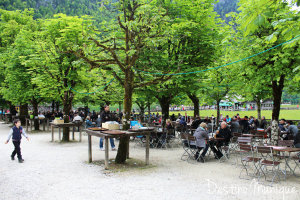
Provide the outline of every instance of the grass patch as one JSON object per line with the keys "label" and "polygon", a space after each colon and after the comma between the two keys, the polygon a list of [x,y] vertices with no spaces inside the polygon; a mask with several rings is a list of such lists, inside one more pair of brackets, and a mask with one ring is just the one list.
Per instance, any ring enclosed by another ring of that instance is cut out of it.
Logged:
{"label": "grass patch", "polygon": [[[144,161],[132,158],[128,159],[127,159],[125,164],[116,164],[114,159],[110,159],[109,162],[109,169],[104,171],[107,173],[111,173],[124,172],[140,170],[145,170],[153,168],[157,167],[156,166],[151,164],[147,165],[146,164]],[[93,161],[92,164],[95,165],[99,166],[104,167],[104,160],[100,160],[102,161]]]}

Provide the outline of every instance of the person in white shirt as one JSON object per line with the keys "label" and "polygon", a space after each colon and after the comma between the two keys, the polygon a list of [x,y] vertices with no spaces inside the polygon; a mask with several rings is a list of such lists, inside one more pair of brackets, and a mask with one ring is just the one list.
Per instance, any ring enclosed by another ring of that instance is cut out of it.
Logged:
{"label": "person in white shirt", "polygon": [[76,113],[74,118],[73,121],[78,121],[82,122],[82,118]]}

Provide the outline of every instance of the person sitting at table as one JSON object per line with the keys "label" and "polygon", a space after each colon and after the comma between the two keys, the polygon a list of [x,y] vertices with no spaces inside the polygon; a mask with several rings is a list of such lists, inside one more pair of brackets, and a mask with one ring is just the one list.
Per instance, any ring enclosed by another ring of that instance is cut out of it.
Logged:
{"label": "person sitting at table", "polygon": [[259,128],[266,129],[267,125],[267,122],[264,116],[263,116],[261,120]]}
{"label": "person sitting at table", "polygon": [[170,121],[175,121],[176,119],[175,114],[173,113],[170,118],[172,120]]}
{"label": "person sitting at table", "polygon": [[287,121],[287,129],[285,137],[282,139],[287,140],[293,140],[296,135],[297,135],[299,130],[298,129],[296,125],[295,124],[294,126],[292,121]]}
{"label": "person sitting at table", "polygon": [[231,119],[227,114],[224,120],[226,123],[230,123],[231,121]]}
{"label": "person sitting at table", "polygon": [[166,128],[167,130],[174,129],[174,128],[170,119],[167,119],[166,122]]}
{"label": "person sitting at table", "polygon": [[300,148],[300,130],[298,130],[298,131],[294,136],[294,145],[296,148]]}
{"label": "person sitting at table", "polygon": [[97,127],[101,127],[102,123],[101,125],[101,118],[99,114],[97,120],[96,118],[96,123]]}
{"label": "person sitting at table", "polygon": [[240,122],[242,120],[239,115],[235,116],[237,117],[237,121]]}
{"label": "person sitting at table", "polygon": [[[211,123],[211,121],[207,115],[203,121],[203,122],[207,124]],[[200,118],[200,120],[201,120],[201,119]]]}
{"label": "person sitting at table", "polygon": [[[213,152],[215,153],[216,157],[216,158],[220,159],[223,155],[220,150],[221,147],[225,145],[226,146],[228,146],[231,138],[232,137],[231,132],[226,122],[222,122],[221,125],[220,129],[216,131],[216,138],[223,138],[223,140],[217,141],[216,142],[212,141],[210,142],[210,146]],[[217,148],[214,147],[216,146]]]}
{"label": "person sitting at table", "polygon": [[74,117],[73,121],[78,121],[82,122],[83,121],[82,118],[77,114],[79,113],[75,113],[75,117]]}
{"label": "person sitting at table", "polygon": [[201,123],[201,121],[200,117],[196,117],[196,119],[192,122],[191,127],[193,129],[197,129]]}
{"label": "person sitting at table", "polygon": [[248,120],[248,116],[245,116],[244,119],[240,120],[239,124],[240,124],[241,127],[242,125],[242,133],[249,133],[247,132],[251,129],[250,128]]}
{"label": "person sitting at table", "polygon": [[250,125],[250,123],[249,123],[251,128],[253,129],[257,129],[259,126],[259,122],[254,116]]}
{"label": "person sitting at table", "polygon": [[187,125],[186,120],[185,122],[185,117],[182,116],[179,123],[183,126],[186,127]]}
{"label": "person sitting at table", "polygon": [[225,146],[228,146],[231,138],[232,136],[231,131],[226,122],[222,122],[221,125],[220,129],[216,131],[218,132],[217,133],[216,137],[219,138],[224,138],[224,141],[219,142],[223,144],[221,144],[222,147],[224,142]]}
{"label": "person sitting at table", "polygon": [[[208,133],[207,130],[207,124],[203,122],[202,122],[195,132],[194,135],[194,136],[196,139],[197,153],[196,151],[195,160],[196,158],[198,162],[200,162],[204,163],[204,158],[206,153],[207,153],[209,146],[207,143],[207,142],[209,139]],[[202,150],[203,148],[203,150],[200,156],[199,155],[201,150]]]}
{"label": "person sitting at table", "polygon": [[87,116],[85,123],[86,121],[86,128],[91,128],[92,126],[92,122],[90,118],[90,116]]}
{"label": "person sitting at table", "polygon": [[279,122],[278,126],[280,130],[280,131],[285,132],[288,130],[285,128],[286,123],[285,119],[281,119]]}
{"label": "person sitting at table", "polygon": [[235,117],[232,119],[231,126],[230,128],[232,133],[238,133],[240,130],[240,126],[237,120],[237,117]]}

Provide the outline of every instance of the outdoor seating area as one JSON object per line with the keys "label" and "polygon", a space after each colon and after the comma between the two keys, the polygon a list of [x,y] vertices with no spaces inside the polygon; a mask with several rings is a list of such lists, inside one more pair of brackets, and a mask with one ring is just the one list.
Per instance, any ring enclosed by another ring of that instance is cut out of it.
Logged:
{"label": "outdoor seating area", "polygon": [[66,1],[60,0],[0,0],[0,137],[2,141],[0,148],[0,200],[97,200],[101,199],[126,200],[196,200],[200,199],[233,200],[300,200],[300,72],[299,60],[300,50],[300,0],[101,0],[97,1],[81,0]]}

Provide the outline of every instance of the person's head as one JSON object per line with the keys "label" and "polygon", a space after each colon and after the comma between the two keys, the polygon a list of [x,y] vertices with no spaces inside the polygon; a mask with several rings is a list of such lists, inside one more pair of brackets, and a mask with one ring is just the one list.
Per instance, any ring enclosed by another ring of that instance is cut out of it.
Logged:
{"label": "person's head", "polygon": [[237,121],[237,117],[236,116],[232,118],[232,121]]}
{"label": "person's head", "polygon": [[171,124],[171,120],[169,119],[167,119],[166,122],[167,125]]}
{"label": "person's head", "polygon": [[287,123],[289,126],[294,124],[293,123],[291,120],[290,120],[288,120]]}
{"label": "person's head", "polygon": [[107,113],[110,109],[109,105],[105,105],[104,108],[104,109]]}
{"label": "person's head", "polygon": [[247,120],[248,120],[248,116],[245,116],[244,119]]}
{"label": "person's head", "polygon": [[265,120],[265,116],[264,117],[263,115],[262,120]]}
{"label": "person's head", "polygon": [[226,122],[222,122],[221,125],[221,129],[223,129],[227,127],[227,123]]}
{"label": "person's head", "polygon": [[205,129],[207,128],[207,124],[203,122],[200,124],[200,128],[201,127]]}
{"label": "person's head", "polygon": [[21,125],[21,121],[19,119],[15,119],[14,121],[14,125],[17,127],[20,127]]}
{"label": "person's head", "polygon": [[285,124],[286,120],[285,122],[285,119],[281,119],[280,122],[280,124]]}
{"label": "person's head", "polygon": [[90,116],[87,116],[86,119],[89,120],[90,120]]}
{"label": "person's head", "polygon": [[226,114],[226,118],[229,118],[228,114],[227,116]]}
{"label": "person's head", "polygon": [[239,116],[239,113],[237,113],[237,116]]}

